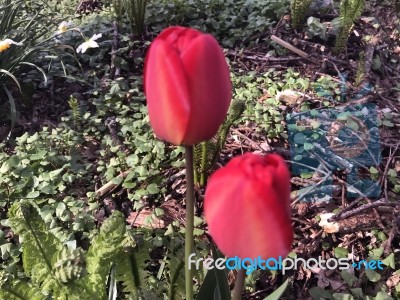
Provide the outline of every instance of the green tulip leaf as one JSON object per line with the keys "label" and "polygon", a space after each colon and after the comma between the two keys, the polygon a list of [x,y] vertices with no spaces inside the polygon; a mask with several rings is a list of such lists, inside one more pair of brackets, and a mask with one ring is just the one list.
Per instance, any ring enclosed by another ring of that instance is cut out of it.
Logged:
{"label": "green tulip leaf", "polygon": [[[226,271],[215,268],[208,271],[198,293],[197,300],[208,300],[212,299],[217,300],[230,300],[231,296],[227,276]],[[212,242],[212,251],[214,260],[224,257],[217,249]]]}
{"label": "green tulip leaf", "polygon": [[272,293],[263,300],[277,300],[282,296],[286,289],[288,285],[289,281],[288,278],[283,284]]}
{"label": "green tulip leaf", "polygon": [[[216,268],[214,268],[215,276],[217,284],[217,288],[219,291],[220,298],[218,299],[225,300],[230,300],[231,298],[230,290],[227,275],[225,270],[220,270]],[[215,246],[212,242],[212,250],[214,261],[215,261],[219,258],[224,258],[224,257]]]}
{"label": "green tulip leaf", "polygon": [[206,275],[202,285],[201,286],[198,295],[196,299],[199,300],[206,300],[213,299],[214,296],[214,292],[217,286],[217,283],[214,270],[209,270]]}

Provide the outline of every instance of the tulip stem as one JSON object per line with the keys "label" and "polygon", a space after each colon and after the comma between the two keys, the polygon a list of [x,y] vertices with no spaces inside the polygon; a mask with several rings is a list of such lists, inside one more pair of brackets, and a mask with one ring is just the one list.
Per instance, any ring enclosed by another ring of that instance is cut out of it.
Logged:
{"label": "tulip stem", "polygon": [[193,273],[191,269],[190,270],[188,264],[190,255],[193,251],[193,242],[194,220],[194,179],[193,156],[193,146],[185,146],[186,177],[186,218],[185,241],[185,275],[186,297],[187,300],[193,300]]}
{"label": "tulip stem", "polygon": [[244,281],[246,276],[245,271],[245,269],[239,269],[237,275],[233,292],[232,300],[241,300],[242,298],[242,294],[244,285]]}

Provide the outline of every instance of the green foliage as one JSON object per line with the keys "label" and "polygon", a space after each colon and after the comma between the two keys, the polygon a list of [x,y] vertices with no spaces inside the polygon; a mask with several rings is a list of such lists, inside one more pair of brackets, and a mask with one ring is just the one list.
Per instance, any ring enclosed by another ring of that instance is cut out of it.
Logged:
{"label": "green foliage", "polygon": [[31,277],[33,284],[39,285],[43,285],[44,290],[47,290],[51,285],[55,284],[54,275],[52,273],[53,265],[57,260],[57,254],[62,250],[62,244],[54,235],[49,232],[45,224],[39,214],[36,207],[26,202],[21,202],[11,206],[8,214],[10,225],[14,232],[22,237],[24,241],[24,250],[22,257],[24,269],[27,276]]}
{"label": "green foliage", "polygon": [[[194,28],[211,33],[226,47],[231,47],[235,45],[248,43],[254,35],[263,33],[268,28],[274,24],[288,9],[290,0],[274,1],[243,0],[239,1],[231,0],[227,1],[217,0],[193,0],[189,1],[183,0],[162,0],[148,2],[147,15],[147,19],[148,27],[151,32],[159,32],[169,25],[180,25]],[[259,39],[255,39],[255,43],[261,42]]]}
{"label": "green foliage", "polygon": [[340,16],[341,26],[340,30],[336,39],[335,48],[335,53],[340,53],[345,47],[352,28],[354,23],[361,15],[364,9],[365,5],[365,0],[342,0],[340,6]]}
{"label": "green foliage", "polygon": [[309,36],[311,38],[315,37],[313,36],[318,36],[322,39],[326,41],[328,39],[327,36],[327,25],[323,23],[321,23],[319,18],[311,17],[310,16],[307,20],[307,36]]}
{"label": "green foliage", "polygon": [[139,36],[142,36],[144,31],[146,10],[147,5],[148,1],[146,0],[114,0],[112,1],[115,13],[117,17],[118,24],[121,26],[122,25],[121,21],[126,13],[131,26],[132,31]]}
{"label": "green foliage", "polygon": [[125,7],[125,3],[124,0],[113,0],[112,5],[113,3],[113,6],[117,21],[118,25],[121,26],[122,24],[122,18],[124,14]]}
{"label": "green foliage", "polygon": [[71,249],[64,248],[58,253],[56,261],[53,268],[55,277],[60,283],[66,284],[75,280],[82,278],[85,274],[86,268],[85,269],[86,264],[84,255],[84,251],[80,248],[78,248],[73,250]]}
{"label": "green foliage", "polygon": [[[64,284],[68,283],[70,279],[79,278],[83,273],[79,272],[80,266],[80,261],[76,262],[73,260],[80,257],[75,255],[77,251],[65,252],[64,247],[60,240],[55,237],[48,229],[40,216],[36,206],[26,201],[12,205],[9,211],[10,224],[14,232],[20,236],[23,240],[24,251],[22,255],[24,272],[30,279],[30,284],[20,285],[13,283],[12,285],[22,289],[26,295],[35,292],[39,289],[42,291],[42,297],[37,299],[45,299],[45,295],[53,294],[56,299],[68,299],[79,299],[80,293],[89,295],[89,292],[83,286],[79,287],[72,283],[67,290]],[[18,291],[3,290],[3,285],[1,292],[18,294]],[[31,292],[30,286],[34,286]]]}
{"label": "green foliage", "polygon": [[140,283],[140,270],[143,266],[143,258],[138,262],[133,251],[135,244],[127,243],[127,239],[124,216],[119,212],[115,212],[106,220],[93,240],[86,255],[81,248],[72,249],[66,248],[63,244],[54,234],[50,232],[40,215],[37,206],[31,202],[22,201],[11,206],[9,213],[9,222],[14,233],[19,235],[22,241],[24,251],[22,255],[24,272],[30,281],[22,281],[2,270],[0,281],[0,296],[4,297],[8,296],[12,299],[46,299],[46,295],[51,295],[56,299],[106,299],[106,284],[112,264],[117,266],[117,280],[121,280],[126,287],[130,287],[129,291],[139,299]]}
{"label": "green foliage", "polygon": [[[246,105],[246,109],[242,117],[238,122],[253,122],[257,125],[256,130],[271,138],[284,135],[284,118],[280,110],[282,104],[277,96],[279,92],[286,90],[300,91],[303,92],[310,86],[309,79],[301,78],[299,73],[291,69],[284,71],[277,71],[272,69],[267,72],[259,75],[255,72],[251,72],[241,75],[242,74],[233,75],[232,80],[234,91],[234,99],[239,99],[244,101]],[[335,82],[329,81],[326,86],[329,92]],[[315,85],[314,91],[316,92],[319,85]]]}
{"label": "green foliage", "polygon": [[280,298],[287,288],[288,284],[289,284],[289,280],[287,279],[285,282],[272,293],[267,297],[263,299],[266,300],[276,300],[280,299]]}
{"label": "green foliage", "polygon": [[125,0],[125,6],[132,28],[132,29],[137,35],[142,36],[144,31],[145,19],[146,9],[148,1],[146,0]]}
{"label": "green foliage", "polygon": [[150,274],[145,268],[150,260],[150,256],[149,253],[152,248],[148,241],[143,241],[143,244],[139,246],[132,237],[125,240],[123,254],[119,258],[118,263],[116,266],[116,280],[121,283],[123,287],[122,292],[134,299],[143,299],[144,295],[145,285],[148,281]]}
{"label": "green foliage", "polygon": [[[15,93],[14,91],[24,92],[27,87],[24,81],[27,76],[22,74],[27,72],[32,69],[39,72],[46,78],[44,71],[35,64],[38,59],[40,52],[44,50],[45,40],[43,39],[48,31],[47,25],[49,24],[49,19],[38,10],[30,10],[25,9],[24,1],[17,1],[5,0],[0,3],[0,42],[9,39],[19,44],[11,44],[9,48],[0,49],[0,88],[5,92],[0,95],[0,119],[9,119],[11,122],[11,131],[14,126],[17,116]],[[10,114],[4,114],[7,110]]]}
{"label": "green foliage", "polygon": [[183,277],[184,271],[184,260],[174,255],[170,255],[172,256],[169,256],[169,260],[170,274],[171,272],[170,279],[169,298],[170,299],[177,299],[176,296],[178,293],[182,297],[184,296],[185,286],[184,279],[183,281],[184,275]]}
{"label": "green foliage", "polygon": [[313,0],[292,0],[291,3],[291,11],[292,23],[294,28],[299,28],[302,24],[303,19],[304,19],[306,14],[310,7],[313,2]]}
{"label": "green foliage", "polygon": [[[144,205],[142,200],[151,197],[156,200],[163,196],[165,177],[161,175],[162,165],[182,166],[181,149],[169,148],[161,141],[157,140],[150,129],[146,107],[143,102],[143,95],[139,90],[140,79],[120,82],[114,89],[114,82],[109,82],[109,92],[105,94],[96,94],[92,96],[95,103],[93,113],[88,112],[87,106],[79,104],[80,128],[77,132],[77,117],[78,101],[72,100],[69,107],[76,112],[65,116],[56,128],[45,127],[43,130],[31,135],[27,133],[16,139],[13,151],[0,152],[0,205],[6,209],[13,203],[28,198],[38,202],[38,211],[50,232],[62,243],[74,248],[80,241],[109,246],[110,239],[92,239],[96,234],[94,228],[94,218],[100,207],[93,199],[96,179],[105,182],[112,179],[128,168],[133,169],[121,184],[136,210]],[[168,292],[168,286],[145,270],[150,260],[149,255],[151,248],[147,242],[135,244],[130,236],[129,241],[123,240],[122,254],[114,259],[122,263],[115,265],[117,281],[122,283],[117,286],[127,298],[142,294],[149,299],[158,299],[158,295]],[[89,260],[85,260],[85,270],[90,268],[101,275],[83,275],[84,264],[78,253],[56,254],[57,267],[53,269],[55,279],[59,280],[61,285],[65,281],[79,282],[78,277],[94,280],[104,275],[112,264],[99,259],[99,255],[92,254],[100,260],[91,265]],[[2,266],[16,277],[20,267],[19,254],[26,251],[24,244],[20,245],[0,236],[0,246],[3,259]],[[111,133],[105,122],[110,115],[115,116],[115,132]],[[9,219],[3,219],[2,226],[11,226]],[[115,137],[130,151],[124,152]],[[145,289],[149,286],[155,286],[151,292]],[[127,95],[133,100],[125,104]],[[95,269],[97,265],[103,266],[107,269]],[[105,255],[113,255],[106,251]],[[173,272],[166,268],[166,272]],[[134,271],[136,265],[138,270]]]}
{"label": "green foliage", "polygon": [[106,295],[106,280],[110,271],[112,264],[118,264],[120,256],[123,256],[123,242],[125,238],[125,220],[121,212],[114,212],[104,223],[101,227],[100,232],[93,240],[86,256],[87,260],[86,266],[88,275],[84,279],[88,284],[93,294],[99,299],[105,299]]}
{"label": "green foliage", "polygon": [[315,95],[321,99],[324,106],[332,106],[332,104],[336,102],[340,102],[342,98],[342,92],[340,88],[340,84],[336,81],[333,80],[332,77],[328,76],[323,76],[319,78],[318,78],[316,82],[311,83],[311,87],[314,89]]}
{"label": "green foliage", "polygon": [[199,183],[203,187],[206,183],[206,181],[208,176],[217,161],[221,151],[224,147],[227,135],[231,127],[241,116],[245,109],[245,105],[244,101],[238,100],[234,100],[231,105],[230,110],[226,119],[219,129],[215,137],[211,140],[202,142],[194,147],[194,162],[195,174],[199,174],[200,178],[195,177],[195,182]]}
{"label": "green foliage", "polygon": [[21,280],[10,274],[4,271],[0,271],[0,295],[3,299],[18,300],[41,300],[45,298],[41,292],[40,288],[36,287],[29,283],[23,280]]}
{"label": "green foliage", "polygon": [[365,56],[364,52],[361,52],[359,56],[359,60],[357,65],[357,69],[355,77],[355,83],[354,81],[355,86],[359,86],[362,82],[364,80],[365,74]]}
{"label": "green foliage", "polygon": [[307,37],[311,38],[318,37],[323,40],[327,42],[330,37],[336,37],[340,29],[340,17],[336,18],[329,22],[322,22],[321,24],[321,19],[310,16],[307,20],[307,27],[306,34],[307,32]]}
{"label": "green foliage", "polygon": [[[230,290],[228,281],[227,272],[228,271],[215,268],[208,271],[200,287],[198,295],[196,299],[200,300],[215,299],[215,298],[223,300],[230,300],[231,298]],[[216,247],[214,244],[211,244],[212,254],[214,260],[224,257],[220,251]]]}
{"label": "green foliage", "polygon": [[71,95],[69,101],[68,99],[68,103],[71,109],[72,116],[74,127],[77,131],[80,131],[81,129],[81,116],[80,111],[79,102],[77,98]]}

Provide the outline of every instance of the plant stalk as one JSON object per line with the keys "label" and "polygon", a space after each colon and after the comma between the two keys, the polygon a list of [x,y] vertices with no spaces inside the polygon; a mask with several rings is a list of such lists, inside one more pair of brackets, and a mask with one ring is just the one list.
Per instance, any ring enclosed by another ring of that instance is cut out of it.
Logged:
{"label": "plant stalk", "polygon": [[244,281],[246,276],[245,271],[245,269],[240,269],[238,271],[233,292],[232,300],[241,300],[242,298],[242,294],[244,285]]}
{"label": "plant stalk", "polygon": [[203,141],[205,142],[202,142],[202,152],[201,163],[200,186],[203,187],[204,187],[206,179],[207,168],[206,168],[207,150],[207,141]]}
{"label": "plant stalk", "polygon": [[186,177],[186,218],[185,241],[185,275],[186,297],[187,300],[193,300],[193,273],[191,269],[189,269],[188,263],[190,254],[192,254],[193,250],[193,241],[194,219],[194,179],[193,156],[193,146],[185,146]]}

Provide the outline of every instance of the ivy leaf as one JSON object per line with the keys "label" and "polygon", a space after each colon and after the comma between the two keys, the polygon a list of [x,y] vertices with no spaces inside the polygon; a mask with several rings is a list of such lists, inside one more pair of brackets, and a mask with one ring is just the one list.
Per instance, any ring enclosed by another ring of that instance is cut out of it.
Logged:
{"label": "ivy leaf", "polygon": [[159,191],[159,189],[157,185],[158,184],[152,183],[148,185],[146,189],[149,194],[157,194]]}
{"label": "ivy leaf", "polygon": [[394,253],[392,253],[382,261],[383,263],[384,264],[389,267],[393,269],[395,269],[395,258]]}
{"label": "ivy leaf", "polygon": [[326,299],[333,300],[333,298],[331,292],[323,289],[319,287],[314,287],[309,290],[309,292],[310,296],[315,300]]}
{"label": "ivy leaf", "polygon": [[33,199],[38,197],[40,195],[39,191],[33,191],[29,193],[28,193],[26,197],[29,199]]}
{"label": "ivy leaf", "polygon": [[381,275],[375,271],[371,269],[367,269],[366,268],[365,273],[368,279],[372,282],[377,282],[381,279]]}
{"label": "ivy leaf", "polygon": [[304,149],[308,151],[314,149],[314,144],[310,143],[306,143],[308,142],[304,143]]}
{"label": "ivy leaf", "polygon": [[348,256],[348,250],[345,248],[340,247],[336,247],[334,250],[334,253],[335,257],[340,258],[347,258]]}
{"label": "ivy leaf", "polygon": [[333,299],[336,300],[354,300],[354,297],[350,294],[338,293],[334,293],[333,295]]}
{"label": "ivy leaf", "polygon": [[371,174],[378,174],[379,172],[375,167],[371,166],[370,169],[369,168]]}
{"label": "ivy leaf", "polygon": [[358,278],[352,274],[345,270],[342,270],[340,273],[340,275],[345,282],[351,287],[354,283],[358,281]]}

